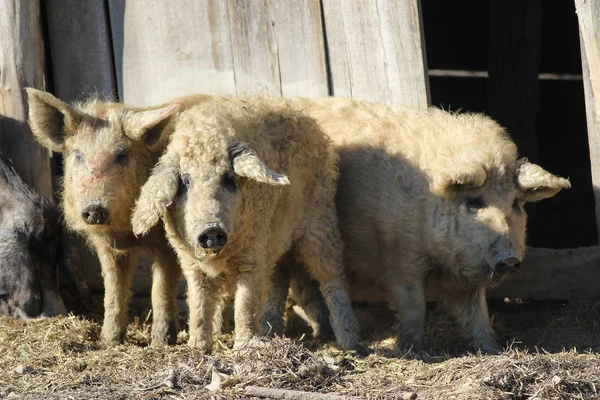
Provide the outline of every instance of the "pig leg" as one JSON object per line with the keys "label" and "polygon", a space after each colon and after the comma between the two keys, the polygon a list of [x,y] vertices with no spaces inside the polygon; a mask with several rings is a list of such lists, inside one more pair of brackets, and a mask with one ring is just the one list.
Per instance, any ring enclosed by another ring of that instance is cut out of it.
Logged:
{"label": "pig leg", "polygon": [[[266,298],[266,285],[269,281],[262,271],[252,270],[246,272],[242,272],[237,283],[235,295],[235,311],[234,315],[235,325],[235,334],[234,349],[239,349],[245,346],[256,333],[259,320]],[[251,268],[256,270],[256,267]]]}
{"label": "pig leg", "polygon": [[270,283],[268,296],[265,305],[263,314],[261,320],[262,335],[272,336],[276,335],[283,336],[285,325],[283,315],[284,317],[286,303],[289,291],[290,280],[289,275],[290,262],[293,262],[290,257],[283,257],[275,268]]}
{"label": "pig leg", "polygon": [[187,291],[189,314],[189,336],[188,345],[206,352],[211,352],[213,343],[212,330],[214,315],[219,301],[218,297],[220,293],[214,281],[197,271],[192,270],[190,271],[184,271],[187,283]]}
{"label": "pig leg", "polygon": [[343,247],[341,237],[337,225],[337,218],[334,210],[328,210],[316,226],[299,239],[296,244],[299,260],[303,263],[310,273],[320,284],[320,289],[330,313],[331,325],[336,337],[338,345],[344,349],[353,349],[364,350],[358,342],[359,332],[359,326],[352,308],[342,264],[342,255]]}
{"label": "pig leg", "polygon": [[426,303],[424,291],[424,283],[423,279],[417,276],[412,279],[408,277],[390,277],[386,277],[388,290],[390,294],[389,304],[392,309],[398,314],[400,329],[397,339],[397,346],[402,349],[411,349],[416,352],[423,350],[424,344],[424,332],[426,309]]}
{"label": "pig leg", "polygon": [[101,333],[101,340],[108,345],[115,345],[124,341],[128,320],[128,302],[131,294],[130,291],[131,281],[136,262],[136,254],[131,251],[124,254],[116,254],[112,252],[107,248],[101,248],[97,250],[101,265],[104,282],[105,291],[104,300],[104,320]]}
{"label": "pig leg", "polygon": [[473,348],[480,349],[485,353],[498,353],[502,348],[495,339],[495,335],[490,323],[486,299],[486,291],[484,287],[480,287],[470,292],[458,293],[454,292],[446,294],[444,300],[444,305],[456,321],[462,330],[464,335],[472,341]]}
{"label": "pig leg", "polygon": [[154,262],[152,268],[153,272],[152,295],[153,320],[151,336],[152,336],[152,345],[176,344],[178,329],[177,320],[177,305],[176,305],[178,285],[181,278],[181,270],[175,255],[166,245],[154,253]]}
{"label": "pig leg", "polygon": [[304,266],[300,264],[296,264],[292,271],[292,277],[290,283],[290,287],[293,299],[300,306],[304,312],[313,332],[313,337],[322,340],[328,340],[334,338],[334,334],[329,320],[330,315],[322,295],[320,291],[318,282],[314,281]]}

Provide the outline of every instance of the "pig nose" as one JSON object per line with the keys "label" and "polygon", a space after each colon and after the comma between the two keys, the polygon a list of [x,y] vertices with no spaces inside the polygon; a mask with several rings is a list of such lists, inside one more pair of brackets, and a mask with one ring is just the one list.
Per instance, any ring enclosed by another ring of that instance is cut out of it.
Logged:
{"label": "pig nose", "polygon": [[520,265],[520,260],[515,257],[508,257],[508,258],[498,261],[495,266],[495,271],[500,275],[508,273],[513,272],[519,269]]}
{"label": "pig nose", "polygon": [[215,224],[210,224],[204,228],[198,237],[198,242],[202,248],[207,249],[220,249],[226,244],[227,240],[227,235],[223,229],[219,226]]}
{"label": "pig nose", "polygon": [[90,205],[83,210],[81,215],[83,219],[87,224],[92,225],[96,225],[96,224],[100,225],[108,223],[108,218],[109,214],[108,210],[103,207],[99,205]]}

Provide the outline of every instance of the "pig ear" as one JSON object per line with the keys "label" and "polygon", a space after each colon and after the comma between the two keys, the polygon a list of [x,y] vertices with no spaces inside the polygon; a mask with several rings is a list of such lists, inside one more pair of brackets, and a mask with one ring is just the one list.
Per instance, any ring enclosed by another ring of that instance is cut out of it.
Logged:
{"label": "pig ear", "polygon": [[145,235],[166,213],[167,208],[171,205],[177,193],[179,184],[179,171],[178,167],[179,161],[178,157],[166,152],[155,167],[151,175],[143,186],[133,211],[132,220],[133,231],[135,235]]}
{"label": "pig ear", "polygon": [[290,182],[286,175],[276,173],[269,169],[259,158],[255,151],[249,148],[246,143],[240,142],[232,145],[229,149],[229,153],[230,161],[233,167],[234,173],[240,176],[244,177],[272,185],[289,185]]}
{"label": "pig ear", "polygon": [[548,172],[536,164],[530,163],[526,158],[519,160],[516,176],[517,187],[523,194],[523,200],[530,202],[535,202],[552,197],[558,193],[561,189],[567,189],[571,187],[569,180],[559,177]]}
{"label": "pig ear", "polygon": [[451,170],[439,172],[433,179],[430,185],[431,192],[445,199],[453,199],[460,190],[475,189],[483,186],[487,178],[487,175],[484,169],[480,166],[458,165],[460,166],[453,166]]}
{"label": "pig ear", "polygon": [[31,88],[25,88],[28,95],[29,114],[28,121],[30,127],[37,140],[44,146],[56,152],[63,152],[65,149],[65,136],[74,131],[76,126],[82,117],[77,111],[49,93]]}
{"label": "pig ear", "polygon": [[144,138],[149,146],[152,146],[158,142],[165,130],[172,125],[171,117],[177,114],[182,106],[180,103],[172,103],[168,105],[160,108],[142,110],[128,109],[120,116],[122,121],[125,135],[132,139],[137,141]]}

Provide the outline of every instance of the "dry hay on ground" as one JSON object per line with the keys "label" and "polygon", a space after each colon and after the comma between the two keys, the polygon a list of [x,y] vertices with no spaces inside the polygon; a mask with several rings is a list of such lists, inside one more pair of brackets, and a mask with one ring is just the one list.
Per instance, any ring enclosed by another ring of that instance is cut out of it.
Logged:
{"label": "dry hay on ground", "polygon": [[[546,303],[540,304],[492,304],[500,333],[520,340],[499,356],[485,356],[462,353],[464,342],[454,339],[455,333],[450,322],[434,312],[428,323],[427,338],[430,348],[417,356],[396,350],[389,333],[369,332],[375,353],[363,359],[325,346],[318,346],[302,338],[288,339],[257,340],[248,348],[238,353],[231,352],[228,335],[221,338],[212,355],[204,355],[182,344],[172,347],[148,347],[149,326],[138,319],[128,327],[126,345],[106,349],[97,342],[101,326],[95,321],[75,316],[25,321],[0,319],[0,398],[53,399],[172,399],[248,398],[243,389],[249,385],[372,398],[401,398],[409,393],[416,393],[419,399],[583,399],[600,398],[600,356],[593,352],[600,342],[596,323],[600,307],[597,303],[566,306]],[[361,309],[359,315],[385,315],[385,311]],[[560,339],[568,346],[575,344],[579,347],[560,352]],[[549,349],[552,353],[534,348],[536,344]],[[205,388],[212,382],[216,392]],[[185,335],[181,335],[180,342],[185,344]]]}

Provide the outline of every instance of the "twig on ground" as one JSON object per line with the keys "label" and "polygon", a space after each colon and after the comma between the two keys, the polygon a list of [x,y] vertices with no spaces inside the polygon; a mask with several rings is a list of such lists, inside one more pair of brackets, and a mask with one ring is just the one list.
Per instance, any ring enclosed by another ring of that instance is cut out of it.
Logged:
{"label": "twig on ground", "polygon": [[300,391],[285,389],[270,388],[254,386],[245,386],[245,394],[256,397],[276,399],[295,400],[352,400],[353,398],[346,396],[331,394],[324,394],[312,392]]}

